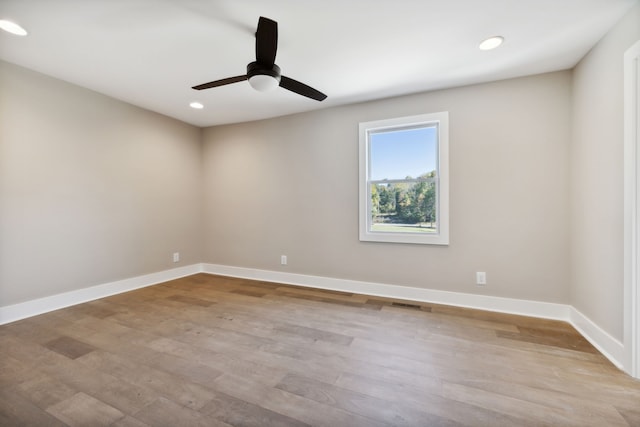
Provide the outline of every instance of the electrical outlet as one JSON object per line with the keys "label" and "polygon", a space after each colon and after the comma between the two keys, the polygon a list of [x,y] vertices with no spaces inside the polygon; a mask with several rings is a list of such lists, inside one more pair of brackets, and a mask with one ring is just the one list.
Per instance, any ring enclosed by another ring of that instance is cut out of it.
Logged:
{"label": "electrical outlet", "polygon": [[476,272],[476,284],[480,286],[488,284],[487,283],[487,281],[486,272]]}
{"label": "electrical outlet", "polygon": [[180,254],[179,252],[175,252],[174,254],[173,252],[173,262],[176,263],[180,261]]}
{"label": "electrical outlet", "polygon": [[287,256],[285,255],[281,255],[281,265],[287,265]]}

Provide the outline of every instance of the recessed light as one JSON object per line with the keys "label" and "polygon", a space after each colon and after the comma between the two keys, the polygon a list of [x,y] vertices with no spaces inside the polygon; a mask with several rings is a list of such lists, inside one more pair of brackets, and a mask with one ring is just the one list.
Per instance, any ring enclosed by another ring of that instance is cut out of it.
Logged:
{"label": "recessed light", "polygon": [[17,24],[11,21],[5,20],[0,20],[0,29],[1,29],[12,34],[20,36],[25,36],[28,34],[26,30],[24,28]]}
{"label": "recessed light", "polygon": [[497,48],[499,46],[503,43],[504,39],[502,36],[495,36],[488,38],[480,43],[479,45],[479,49],[484,50],[489,50]]}
{"label": "recessed light", "polygon": [[189,104],[191,108],[196,109],[203,109],[204,107],[204,105],[202,103],[198,102],[192,102]]}

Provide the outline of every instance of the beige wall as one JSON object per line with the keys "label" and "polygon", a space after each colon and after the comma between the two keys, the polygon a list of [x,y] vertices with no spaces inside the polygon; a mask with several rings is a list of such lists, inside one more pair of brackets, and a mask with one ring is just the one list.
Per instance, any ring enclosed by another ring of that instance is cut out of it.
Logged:
{"label": "beige wall", "polygon": [[570,153],[572,165],[571,182],[571,245],[572,249],[571,266],[571,301],[574,306],[616,339],[622,340],[623,332],[623,132],[623,57],[625,50],[640,38],[640,5],[636,5],[591,51],[574,69],[572,105],[573,113],[573,137]]}
{"label": "beige wall", "polygon": [[[410,286],[563,303],[569,303],[569,263],[568,142],[570,138],[571,73],[567,71],[329,109],[263,121],[204,129],[205,243],[203,262]],[[359,242],[358,237],[358,122],[438,111],[450,111],[451,244],[447,247]],[[475,271],[487,271],[488,285],[482,288],[475,286]],[[280,267],[280,254],[289,256],[289,266]]]}
{"label": "beige wall", "polygon": [[[201,149],[199,129],[34,72],[0,61],[0,306],[7,305],[201,261]],[[182,262],[174,265],[170,255],[175,251],[181,251]]]}

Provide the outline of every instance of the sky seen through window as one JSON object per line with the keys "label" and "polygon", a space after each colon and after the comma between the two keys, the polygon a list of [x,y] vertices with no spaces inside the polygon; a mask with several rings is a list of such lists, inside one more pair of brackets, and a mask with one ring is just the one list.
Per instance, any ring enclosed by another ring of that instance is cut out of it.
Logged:
{"label": "sky seen through window", "polygon": [[436,169],[437,155],[437,126],[385,131],[371,133],[369,138],[370,146],[370,180],[404,179],[408,176],[415,178],[425,173],[430,172]]}

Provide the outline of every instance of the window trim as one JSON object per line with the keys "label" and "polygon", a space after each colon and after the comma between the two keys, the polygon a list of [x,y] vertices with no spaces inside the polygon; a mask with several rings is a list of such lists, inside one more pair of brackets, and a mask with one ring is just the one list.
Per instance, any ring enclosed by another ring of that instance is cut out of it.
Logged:
{"label": "window trim", "polygon": [[[439,245],[449,245],[449,139],[448,112],[440,112],[365,122],[359,123],[359,241]],[[437,200],[437,216],[438,232],[433,234],[419,233],[402,233],[371,231],[371,210],[370,177],[370,158],[369,135],[374,132],[397,129],[405,129],[414,126],[427,126],[431,124],[438,124],[438,138],[437,151],[438,155]]]}

